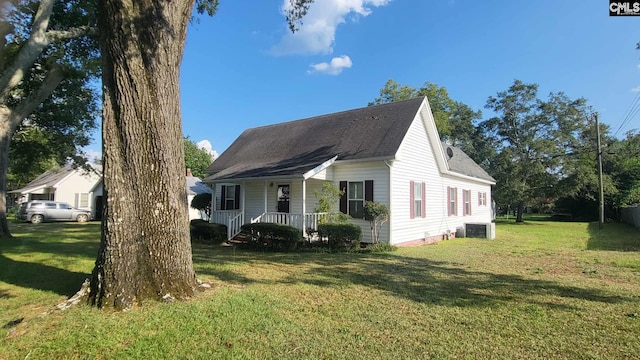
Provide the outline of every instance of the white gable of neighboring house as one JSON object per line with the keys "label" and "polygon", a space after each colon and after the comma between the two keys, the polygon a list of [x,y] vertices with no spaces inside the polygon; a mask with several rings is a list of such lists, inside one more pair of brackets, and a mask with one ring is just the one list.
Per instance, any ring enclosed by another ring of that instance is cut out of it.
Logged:
{"label": "white gable of neighboring house", "polygon": [[198,210],[191,207],[191,202],[195,196],[195,195],[203,193],[212,193],[212,189],[205,185],[199,177],[191,176],[186,176],[187,198],[188,205],[189,209],[189,220],[198,219],[202,219],[206,216],[204,213]]}

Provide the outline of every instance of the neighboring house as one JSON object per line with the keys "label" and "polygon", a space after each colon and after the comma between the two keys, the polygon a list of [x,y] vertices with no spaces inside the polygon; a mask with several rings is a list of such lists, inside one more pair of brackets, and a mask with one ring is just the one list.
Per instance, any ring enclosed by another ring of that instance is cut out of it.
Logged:
{"label": "neighboring house", "polygon": [[100,210],[96,214],[96,209],[102,209],[102,185],[101,166],[97,165],[93,165],[92,169],[85,169],[81,167],[75,167],[72,165],[65,166],[47,171],[22,188],[8,192],[15,194],[19,194],[18,202],[24,202],[32,200],[50,200],[67,203],[72,206],[78,208],[91,210],[92,214],[92,218],[100,218]]}
{"label": "neighboring house", "polygon": [[189,220],[206,218],[206,215],[202,211],[195,209],[190,206],[193,199],[197,194],[206,193],[212,193],[212,189],[203,183],[201,179],[192,175],[191,171],[187,168],[186,176],[187,198],[188,203],[189,207]]}
{"label": "neighboring house", "polygon": [[321,189],[324,182],[331,182],[346,192],[334,210],[348,214],[353,218],[352,222],[361,226],[365,242],[371,242],[369,223],[361,218],[364,202],[370,200],[386,204],[390,210],[390,219],[383,227],[380,240],[396,245],[407,245],[429,243],[454,236],[467,224],[488,224],[492,222],[491,187],[496,181],[459,149],[441,143],[427,99],[423,97],[415,99],[341,112],[245,130],[234,142],[206,171],[210,175],[203,181],[214,186],[214,195],[212,202],[215,206],[211,221],[228,225],[229,237],[235,236],[242,224],[254,222],[275,222],[288,224],[303,229],[314,228],[323,214],[314,214],[313,210],[318,204],[313,192]]}

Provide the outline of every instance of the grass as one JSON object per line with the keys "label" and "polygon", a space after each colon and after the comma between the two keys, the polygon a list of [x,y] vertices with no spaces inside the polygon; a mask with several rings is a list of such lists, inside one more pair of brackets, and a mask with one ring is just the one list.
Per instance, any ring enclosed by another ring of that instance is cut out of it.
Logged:
{"label": "grass", "polygon": [[317,359],[455,359],[597,359],[640,358],[640,231],[621,224],[608,224],[600,231],[595,224],[533,221],[517,225],[503,220],[497,224],[497,240],[457,239],[430,246],[404,248],[392,253],[346,254],[245,252],[236,249],[198,244],[193,247],[194,265],[199,277],[214,287],[188,302],[165,304],[152,302],[124,313],[104,312],[84,306],[40,316],[78,289],[93,267],[99,239],[99,224],[12,224],[17,238],[0,243],[0,325],[5,334],[0,340],[0,359],[79,358],[118,359],[122,358]]}

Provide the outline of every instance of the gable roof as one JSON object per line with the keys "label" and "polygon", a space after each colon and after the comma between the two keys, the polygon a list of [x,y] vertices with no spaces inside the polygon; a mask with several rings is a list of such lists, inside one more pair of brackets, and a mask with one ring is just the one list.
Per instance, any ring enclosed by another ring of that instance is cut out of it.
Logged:
{"label": "gable roof", "polygon": [[212,189],[205,185],[199,177],[191,176],[186,176],[186,186],[188,195],[196,195],[202,193],[212,193]]}
{"label": "gable roof", "polygon": [[[60,183],[77,171],[86,171],[85,169],[69,164],[62,167],[48,170],[23,187],[23,188],[10,191],[10,193],[29,193],[44,188],[49,188],[56,187]],[[99,165],[92,165],[93,171],[100,175],[103,168]]]}
{"label": "gable roof", "polygon": [[245,130],[212,164],[205,172],[212,174],[204,180],[225,180],[260,177],[299,176],[336,156],[338,160],[375,159],[390,159],[394,157],[406,133],[419,110],[425,98],[418,98],[387,104],[372,106]]}
{"label": "gable roof", "polygon": [[[432,117],[426,97],[419,98],[345,111],[245,130],[209,167],[205,172],[212,174],[203,181],[208,182],[257,178],[294,177],[302,178],[330,165],[335,161],[356,160],[390,160],[394,158],[410,126],[417,116]],[[430,140],[434,145],[432,149],[438,154],[440,171],[451,175],[476,178],[495,184],[495,180],[459,148],[440,142],[433,120],[425,122]],[[452,156],[447,153],[447,148],[451,148]]]}
{"label": "gable roof", "polygon": [[[441,145],[446,157],[449,170],[459,174],[489,181],[494,183],[497,181],[491,176],[462,150],[454,146],[442,142]],[[450,153],[448,149],[452,149]]]}

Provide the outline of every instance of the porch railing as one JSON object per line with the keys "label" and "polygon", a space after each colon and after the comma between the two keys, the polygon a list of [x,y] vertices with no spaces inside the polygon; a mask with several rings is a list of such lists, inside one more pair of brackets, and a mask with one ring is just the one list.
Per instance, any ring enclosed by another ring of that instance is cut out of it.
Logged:
{"label": "porch railing", "polygon": [[298,214],[275,212],[262,213],[260,216],[251,219],[251,223],[265,222],[283,224],[295,227],[304,230],[310,229],[317,230],[317,226],[322,220],[327,218],[330,214],[326,213],[308,213],[304,215],[305,219],[304,224],[307,229],[303,229],[303,214]]}
{"label": "porch railing", "polygon": [[[295,227],[305,231],[309,229],[317,230],[318,224],[327,219],[330,213],[308,213],[304,215],[305,221],[304,221],[306,229],[303,229],[303,215],[299,214],[275,212],[266,212],[255,218],[250,218],[250,223],[256,223],[263,222],[283,224]],[[244,212],[237,210],[221,210],[212,212],[210,222],[227,225],[227,235],[229,240],[239,234],[242,226],[245,222]]]}
{"label": "porch railing", "polygon": [[241,227],[244,223],[244,212],[237,210],[224,210],[220,211],[216,211],[211,214],[210,222],[214,223],[227,225],[227,237],[229,240],[231,239],[240,233]]}

